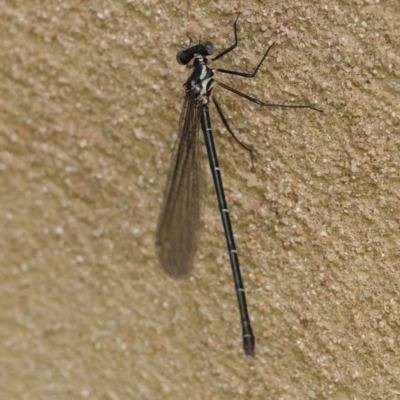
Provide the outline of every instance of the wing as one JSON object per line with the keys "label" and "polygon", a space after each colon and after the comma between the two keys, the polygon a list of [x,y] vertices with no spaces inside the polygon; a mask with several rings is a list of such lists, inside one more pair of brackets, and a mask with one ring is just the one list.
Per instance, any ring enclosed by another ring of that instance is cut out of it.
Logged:
{"label": "wing", "polygon": [[163,268],[167,274],[173,277],[179,277],[189,274],[192,269],[201,227],[201,214],[203,201],[202,188],[204,181],[201,157],[201,150],[199,136],[199,130],[202,106],[195,107],[194,95],[192,91],[186,94],[184,105],[181,113],[178,138],[174,150],[172,158],[172,168],[169,175],[158,222],[156,241],[159,259]]}

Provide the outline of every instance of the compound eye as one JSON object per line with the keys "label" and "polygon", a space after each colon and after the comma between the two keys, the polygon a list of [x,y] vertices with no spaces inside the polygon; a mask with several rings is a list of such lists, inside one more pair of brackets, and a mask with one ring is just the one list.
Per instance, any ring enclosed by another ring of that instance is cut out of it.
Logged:
{"label": "compound eye", "polygon": [[214,53],[216,49],[215,46],[212,42],[206,42],[204,43],[203,44],[203,45],[206,50],[209,56],[210,55],[214,54]]}
{"label": "compound eye", "polygon": [[187,52],[184,49],[183,51],[179,51],[177,54],[176,59],[179,65],[185,65],[189,63],[191,59],[190,57],[189,59],[185,53]]}

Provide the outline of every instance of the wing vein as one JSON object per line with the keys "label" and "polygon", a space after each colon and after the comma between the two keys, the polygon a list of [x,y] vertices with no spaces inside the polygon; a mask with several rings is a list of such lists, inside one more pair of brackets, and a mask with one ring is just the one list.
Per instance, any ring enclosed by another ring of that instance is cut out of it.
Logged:
{"label": "wing vein", "polygon": [[181,277],[189,274],[192,269],[200,233],[203,198],[201,187],[204,182],[199,135],[199,130],[202,106],[195,106],[195,92],[189,91],[186,95],[180,119],[178,138],[174,148],[171,163],[172,167],[169,174],[163,200],[157,228],[156,242],[159,259],[163,268],[167,274],[173,277]]}

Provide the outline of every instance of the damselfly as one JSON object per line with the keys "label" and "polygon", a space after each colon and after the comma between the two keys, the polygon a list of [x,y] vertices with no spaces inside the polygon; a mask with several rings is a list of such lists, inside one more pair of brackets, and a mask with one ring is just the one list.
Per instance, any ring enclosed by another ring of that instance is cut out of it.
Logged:
{"label": "damselfly", "polygon": [[233,50],[238,45],[237,28],[238,15],[234,23],[235,43],[211,59],[207,59],[216,51],[212,42],[204,42],[177,53],[178,64],[187,65],[193,60],[193,71],[184,85],[186,95],[180,118],[178,137],[172,157],[172,168],[170,172],[163,200],[161,213],[158,222],[156,243],[161,264],[166,273],[174,278],[187,275],[192,269],[198,241],[201,223],[201,214],[203,201],[202,188],[203,179],[199,130],[201,124],[203,132],[218,201],[228,249],[239,307],[242,327],[243,347],[247,355],[255,356],[255,339],[253,334],[247,309],[245,293],[240,271],[239,262],[233,234],[212,134],[209,112],[209,103],[212,99],[225,127],[235,140],[252,155],[252,151],[238,140],[229,126],[218,102],[212,95],[213,86],[217,85],[261,106],[292,108],[306,108],[321,112],[319,109],[306,105],[293,105],[266,103],[246,94],[215,79],[213,74],[217,72],[249,78],[254,78],[274,43],[268,48],[253,73],[245,73],[219,68],[209,68],[210,64]]}

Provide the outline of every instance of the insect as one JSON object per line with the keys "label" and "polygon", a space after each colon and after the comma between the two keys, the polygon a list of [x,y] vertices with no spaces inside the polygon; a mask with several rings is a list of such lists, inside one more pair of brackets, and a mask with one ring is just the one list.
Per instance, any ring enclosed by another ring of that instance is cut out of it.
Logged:
{"label": "insect", "polygon": [[227,244],[239,308],[242,328],[243,347],[246,355],[255,356],[255,341],[247,309],[245,292],[240,270],[239,262],[223,187],[216,151],[214,144],[209,113],[209,105],[212,100],[225,127],[235,140],[252,155],[252,151],[237,139],[222,112],[220,105],[212,94],[213,87],[219,86],[261,106],[269,107],[306,108],[321,112],[321,110],[308,105],[291,105],[268,103],[263,102],[223,83],[213,77],[216,72],[250,78],[254,77],[274,44],[268,47],[260,62],[252,73],[239,72],[220,68],[210,68],[210,64],[235,49],[238,45],[237,28],[238,15],[233,25],[235,41],[232,45],[211,59],[207,58],[215,53],[215,45],[210,42],[200,43],[177,53],[177,60],[179,64],[187,66],[193,60],[193,71],[183,86],[185,91],[185,99],[180,118],[178,137],[172,157],[172,166],[169,175],[157,227],[156,244],[161,265],[167,274],[175,278],[187,275],[192,271],[201,225],[201,214],[204,197],[202,193],[203,173],[202,169],[199,130],[201,125],[206,146]]}

